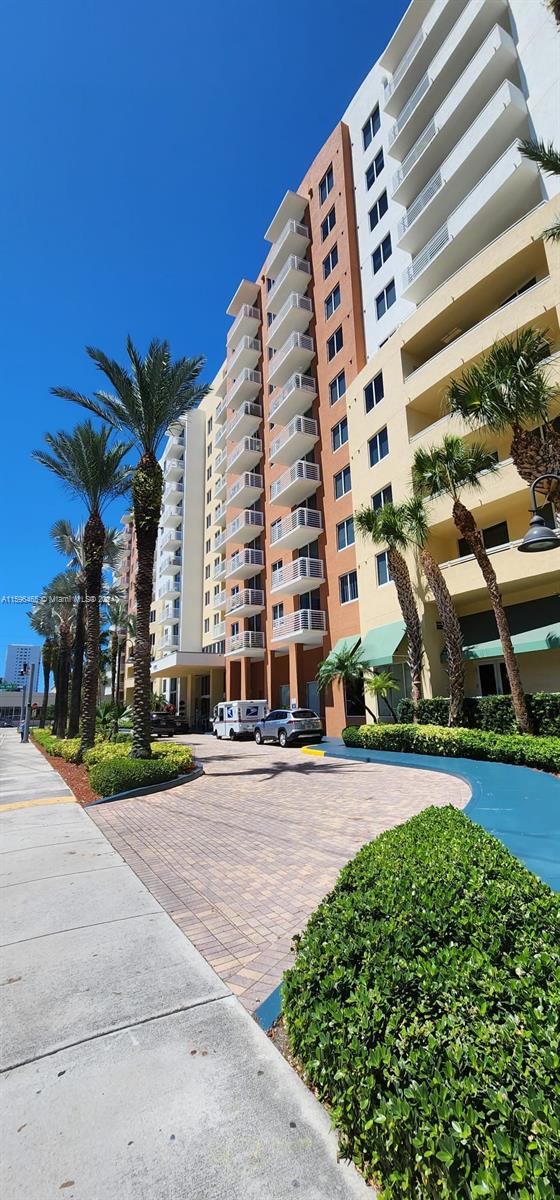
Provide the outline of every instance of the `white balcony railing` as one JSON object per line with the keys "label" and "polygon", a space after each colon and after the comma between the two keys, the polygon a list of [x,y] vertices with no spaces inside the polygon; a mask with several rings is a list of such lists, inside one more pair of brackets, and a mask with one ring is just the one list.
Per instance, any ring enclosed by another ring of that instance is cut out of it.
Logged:
{"label": "white balcony railing", "polygon": [[[277,499],[293,485],[300,481],[318,486],[320,483],[320,467],[316,464],[300,460],[295,463],[276,480],[271,486],[271,500],[273,501]],[[312,486],[309,491],[315,490]]]}
{"label": "white balcony railing", "polygon": [[287,277],[293,272],[306,276],[311,276],[311,266],[306,260],[302,259],[295,255],[290,255],[276,278],[273,286],[270,290],[267,296],[267,308],[274,307],[274,302],[278,295],[282,293],[284,284]]}
{"label": "white balcony railing", "polygon": [[[262,453],[262,443],[261,439],[252,437],[245,437],[235,446],[227,460],[227,466],[228,472],[234,470],[239,461],[247,458],[252,459],[261,457]],[[252,465],[248,461],[247,466]]]}
{"label": "white balcony railing", "polygon": [[244,335],[240,340],[231,358],[228,363],[228,377],[232,377],[236,375],[239,364],[248,358],[255,360],[260,357],[261,351],[261,340]]}
{"label": "white balcony railing", "polygon": [[218,580],[224,577],[226,572],[226,563],[225,559],[218,564],[214,567],[212,574],[214,580]]}
{"label": "white balcony railing", "polygon": [[405,287],[409,286],[422,272],[439,253],[449,240],[449,232],[447,223],[444,223],[436,232],[420,253],[414,258],[407,268],[404,274],[404,281]]}
{"label": "white balcony railing", "polygon": [[421,213],[430,201],[442,187],[443,183],[441,171],[439,169],[425,185],[399,222],[398,225],[398,235],[399,239]]}
{"label": "white balcony railing", "polygon": [[326,615],[324,611],[311,609],[300,609],[295,612],[273,620],[273,640],[278,640],[282,638],[287,638],[295,634],[324,634],[326,630]]}
{"label": "white balcony railing", "polygon": [[316,395],[316,385],[313,377],[295,372],[272,402],[270,406],[270,419],[274,421],[277,413],[287,405],[290,399],[297,393],[309,393],[308,404],[311,404]]}
{"label": "white balcony railing", "polygon": [[323,560],[305,557],[300,557],[272,573],[271,591],[275,592],[283,590],[297,582],[307,580],[310,587],[317,586],[324,578],[324,571]]}
{"label": "white balcony railing", "polygon": [[432,118],[402,162],[400,167],[394,174],[392,180],[392,192],[394,193],[398,187],[403,181],[434,137],[437,131],[437,126],[434,118]]}
{"label": "white balcony railing", "polygon": [[165,636],[160,640],[160,646],[164,649],[171,649],[178,648],[180,643],[180,638],[178,634],[171,635]]}
{"label": "white balcony railing", "polygon": [[225,399],[226,406],[234,406],[239,397],[248,394],[252,395],[256,394],[262,385],[262,375],[260,371],[246,367],[238,374]]}
{"label": "white balcony railing", "polygon": [[388,142],[390,148],[407,122],[428,89],[431,81],[430,74],[426,72],[421,79],[403,107],[392,127],[389,131]]}
{"label": "white balcony railing", "polygon": [[425,39],[425,32],[422,26],[417,32],[406,52],[393,73],[391,80],[386,82],[384,86],[384,98],[386,104],[393,93],[411,64],[418,51]]}
{"label": "white balcony railing", "polygon": [[298,442],[298,437],[313,442],[317,442],[319,436],[318,425],[314,419],[301,416],[295,416],[271,444],[270,451],[270,459],[275,458],[290,441]]}
{"label": "white balcony railing", "polygon": [[224,608],[226,601],[226,593],[225,588],[218,593],[213,597],[212,603],[213,607],[220,610]]}
{"label": "white balcony railing", "polygon": [[246,510],[240,514],[228,525],[224,536],[224,540],[230,541],[235,539],[237,534],[243,534],[247,533],[250,536],[244,536],[243,540],[247,541],[257,536],[264,526],[264,517],[262,512],[251,510]]}
{"label": "white balcony railing", "polygon": [[227,502],[228,506],[234,503],[246,489],[262,492],[264,484],[262,474],[250,472],[246,472],[241,475],[229,489],[227,493]]}
{"label": "white balcony railing", "polygon": [[233,345],[240,329],[253,322],[260,323],[260,310],[247,304],[243,304],[229,330],[227,336],[227,343]]}
{"label": "white balcony railing", "polygon": [[226,640],[226,655],[233,655],[240,653],[255,651],[264,651],[265,647],[265,637],[264,632],[245,630],[231,636]]}
{"label": "white balcony railing", "polygon": [[309,532],[310,538],[317,535],[323,528],[322,515],[320,511],[303,507],[298,507],[278,522],[271,526],[271,544],[275,544],[296,531],[302,529]]}
{"label": "white balcony railing", "polygon": [[228,440],[232,437],[239,426],[247,422],[247,419],[253,418],[260,421],[263,415],[263,411],[261,405],[247,401],[245,401],[230,419],[225,427],[226,435]]}
{"label": "white balcony railing", "polygon": [[225,621],[222,621],[213,626],[212,630],[212,634],[215,639],[222,639],[225,637],[226,627]]}
{"label": "white balcony railing", "polygon": [[241,569],[255,568],[257,570],[264,566],[264,554],[262,550],[254,549],[244,549],[246,550],[236,552],[228,561],[225,573],[230,576]]}
{"label": "white balcony railing", "polygon": [[245,610],[249,608],[257,610],[263,608],[265,602],[264,591],[261,589],[243,589],[230,596],[226,603],[226,614],[234,614],[241,609]]}

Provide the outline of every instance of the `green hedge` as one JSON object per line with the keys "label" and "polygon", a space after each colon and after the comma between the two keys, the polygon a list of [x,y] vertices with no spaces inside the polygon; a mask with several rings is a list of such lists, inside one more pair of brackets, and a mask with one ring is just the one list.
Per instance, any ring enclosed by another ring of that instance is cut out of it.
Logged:
{"label": "green hedge", "polygon": [[401,724],[397,725],[365,725],[343,729],[342,735],[345,745],[360,748],[474,759],[528,766],[560,774],[560,738],[513,734],[504,735],[463,728]]}
{"label": "green hedge", "polygon": [[[130,738],[123,741],[116,742],[97,740],[95,746],[85,753],[84,760],[91,788],[100,796],[106,796],[139,787],[174,779],[192,769],[194,761],[192,748],[177,743],[160,741],[152,743],[152,759],[130,759]],[[77,762],[80,739],[57,739],[45,730],[36,730],[32,733],[35,739],[48,754],[61,757],[70,762]]]}
{"label": "green hedge", "polygon": [[55,757],[62,757],[66,762],[75,763],[78,761],[80,744],[80,738],[68,738],[62,739],[54,736],[48,730],[36,728],[32,730],[31,735],[33,740],[37,742],[46,753]]}
{"label": "green hedge", "polygon": [[[465,701],[462,722],[464,727],[500,733],[517,733],[517,725],[510,695],[490,695],[482,697],[467,697]],[[526,696],[528,708],[532,716],[536,734],[540,736],[560,736],[560,693],[543,693],[532,693]],[[421,698],[416,707],[416,719],[419,724],[434,724],[447,725],[449,714],[449,699],[445,697]],[[414,719],[414,706],[410,698],[402,698],[397,710],[400,723],[411,723]]]}
{"label": "green hedge", "polygon": [[172,760],[166,758],[140,759],[132,759],[128,757],[116,757],[99,763],[88,769],[89,781],[94,792],[101,796],[108,796],[133,789],[176,779],[180,772]]}
{"label": "green hedge", "polygon": [[557,1200],[560,1190],[560,900],[497,841],[455,809],[430,809],[365,846],[342,872],[335,887],[318,908],[297,944],[296,962],[284,977],[283,1008],[291,1046],[308,1080],[330,1106],[343,1150],[375,1182],[381,1181],[383,1200]]}

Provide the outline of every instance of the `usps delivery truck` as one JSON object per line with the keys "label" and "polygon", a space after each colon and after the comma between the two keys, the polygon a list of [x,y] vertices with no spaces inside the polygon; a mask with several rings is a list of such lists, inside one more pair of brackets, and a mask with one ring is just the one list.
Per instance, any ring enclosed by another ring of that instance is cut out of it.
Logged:
{"label": "usps delivery truck", "polygon": [[237,700],[239,701],[224,702],[215,706],[213,716],[213,733],[218,739],[227,738],[234,740],[244,737],[253,737],[256,722],[263,719],[268,711],[268,703],[264,700]]}

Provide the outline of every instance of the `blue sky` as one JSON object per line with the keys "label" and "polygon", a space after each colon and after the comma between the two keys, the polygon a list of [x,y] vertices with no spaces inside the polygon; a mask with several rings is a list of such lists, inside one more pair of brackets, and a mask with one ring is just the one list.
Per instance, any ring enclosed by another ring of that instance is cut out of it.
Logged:
{"label": "blue sky", "polygon": [[[4,115],[3,182],[0,190],[2,457],[0,595],[34,595],[64,564],[49,543],[49,527],[62,515],[79,522],[81,509],[29,454],[48,431],[71,427],[81,416],[79,409],[48,395],[54,383],[91,391],[96,377],[82,350],[86,342],[98,345],[113,356],[121,356],[127,331],[143,349],[152,335],[169,338],[175,355],[204,353],[209,380],[221,361],[227,324],[225,309],[241,276],[254,277],[267,250],[262,236],[286,188],[296,186],[400,19],[406,0],[379,5],[369,0],[269,0],[205,0],[79,0],[30,1],[4,0],[2,7],[2,70],[0,74],[0,110]],[[7,642],[28,640],[26,604],[0,606],[0,674]],[[120,505],[108,513],[115,524],[124,508]]]}

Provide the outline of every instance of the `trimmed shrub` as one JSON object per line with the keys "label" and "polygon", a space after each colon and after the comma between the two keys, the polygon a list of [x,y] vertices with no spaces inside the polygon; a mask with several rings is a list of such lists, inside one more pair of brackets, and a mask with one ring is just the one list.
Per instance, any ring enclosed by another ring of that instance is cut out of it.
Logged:
{"label": "trimmed shrub", "polygon": [[[190,747],[171,742],[158,742],[151,743],[152,759],[145,761],[158,761],[165,760],[173,763],[177,768],[177,774],[185,773],[190,770],[193,764],[193,753]],[[130,758],[130,738],[120,742],[105,742],[85,752],[84,760],[88,769],[102,763],[117,759]]]}
{"label": "trimmed shrub", "polygon": [[310,1083],[329,1105],[341,1140],[341,1151],[353,1159],[369,1180],[380,1181],[383,1200],[556,1200],[560,1178],[560,900],[491,836],[455,809],[430,809],[365,846],[348,866],[296,941],[297,959],[284,978],[283,1007],[291,1047]]}
{"label": "trimmed shrub", "polygon": [[[463,712],[463,727],[498,733],[517,733],[517,727],[511,697],[507,695],[491,695],[480,697],[466,697]],[[535,693],[526,695],[527,704],[535,725],[535,733],[539,736],[560,736],[560,693]],[[449,699],[446,697],[423,698],[417,703],[416,720],[418,724],[428,725],[435,724],[447,725],[449,714]],[[414,706],[410,698],[402,698],[397,708],[399,723],[412,723],[414,719]]]}
{"label": "trimmed shrub", "polygon": [[539,734],[547,736],[555,736],[560,737],[560,693],[552,693],[541,692],[530,695],[530,708],[536,723]]}
{"label": "trimmed shrub", "polygon": [[48,731],[35,728],[32,732],[32,738],[44,749],[46,753],[55,757],[60,757],[70,763],[77,763],[79,758],[80,738],[66,739],[57,738]]}
{"label": "trimmed shrub", "polygon": [[474,759],[507,763],[538,768],[560,774],[560,737],[534,737],[530,735],[489,733],[481,730],[404,724],[394,725],[363,725],[359,727],[348,727],[341,732],[345,745],[360,748]]}
{"label": "trimmed shrub", "polygon": [[177,778],[179,771],[173,763],[165,758],[157,759],[134,759],[119,756],[98,763],[88,769],[89,781],[93,791],[102,796],[109,796],[124,791],[168,781]]}

